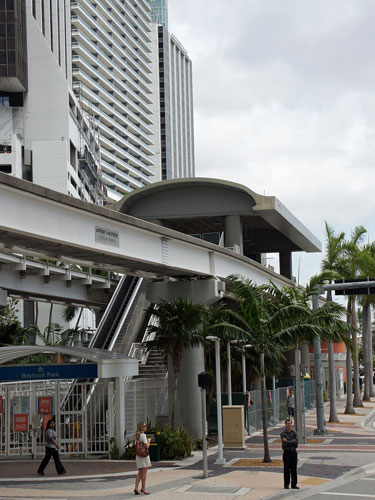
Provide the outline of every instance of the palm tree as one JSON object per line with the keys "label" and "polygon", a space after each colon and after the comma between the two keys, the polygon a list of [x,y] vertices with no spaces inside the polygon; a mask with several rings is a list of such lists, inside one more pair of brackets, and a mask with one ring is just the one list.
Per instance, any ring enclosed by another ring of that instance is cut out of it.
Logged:
{"label": "palm tree", "polygon": [[[349,279],[357,278],[360,274],[360,267],[363,256],[361,246],[364,240],[364,237],[367,231],[363,226],[356,226],[351,234],[351,240],[344,242],[345,255],[344,266],[346,269],[346,273],[342,276]],[[353,327],[352,331],[353,353],[353,368],[354,388],[353,407],[363,407],[360,391],[359,380],[358,342],[357,341],[357,326],[356,303],[355,296],[348,296],[348,303],[350,300],[350,314],[351,324]]]}
{"label": "palm tree", "polygon": [[289,288],[279,289],[272,284],[265,286],[258,286],[249,280],[239,276],[232,276],[228,278],[238,305],[237,319],[236,324],[226,325],[228,329],[232,328],[233,332],[241,333],[248,337],[248,342],[252,344],[258,360],[257,370],[261,380],[262,410],[264,450],[264,462],[271,462],[268,443],[266,403],[265,392],[265,374],[273,375],[278,373],[281,361],[284,357],[284,352],[300,342],[310,342],[314,336],[324,336],[325,330],[329,329],[336,323],[338,311],[343,312],[339,305],[333,303],[314,312],[309,307],[307,296],[300,300],[298,290]]}
{"label": "palm tree", "polygon": [[[326,256],[322,263],[322,270],[330,270],[336,273],[342,278],[351,280],[358,277],[359,267],[361,260],[361,245],[363,241],[366,230],[363,226],[358,226],[352,231],[350,240],[345,240],[345,234],[341,232],[337,236],[332,227],[325,223],[327,239],[327,251]],[[359,383],[359,372],[358,359],[356,317],[355,297],[349,294],[347,304],[347,322],[352,326],[351,330],[352,334],[353,356],[349,348],[346,352],[346,378],[347,396],[345,414],[351,414],[355,413],[354,406],[363,406],[361,401]],[[353,358],[354,388],[354,398],[352,398],[352,360]]]}
{"label": "palm tree", "polygon": [[203,343],[202,324],[204,311],[204,307],[198,304],[194,304],[189,300],[182,298],[178,298],[171,301],[161,301],[153,311],[157,319],[156,324],[148,326],[148,334],[155,334],[154,340],[145,341],[141,344],[141,348],[146,352],[148,352],[155,348],[164,355],[169,356],[172,362],[173,372],[173,399],[171,415],[171,422],[172,428],[176,428],[177,387],[184,351],[198,346]]}
{"label": "palm tree", "polygon": [[[337,279],[341,277],[338,266],[343,249],[343,242],[346,234],[342,232],[337,235],[335,234],[334,229],[325,222],[326,242],[326,255],[322,262],[321,267],[323,272],[331,271],[333,275],[329,277],[329,281],[336,277]],[[333,342],[329,339],[328,344],[329,383],[329,391],[330,411],[329,422],[339,422],[336,405],[336,382],[334,366],[334,357]],[[327,291],[327,300],[332,302],[332,296],[331,291]]]}
{"label": "palm tree", "polygon": [[[370,401],[370,396],[374,396],[373,379],[372,344],[371,317],[371,307],[374,303],[374,297],[371,295],[363,295],[358,298],[362,306],[362,333],[363,355],[363,361],[365,369],[365,383],[363,401]],[[371,276],[375,276],[375,243],[370,243],[372,244],[365,245],[361,251],[361,258],[359,264],[359,269],[360,277],[364,280]]]}

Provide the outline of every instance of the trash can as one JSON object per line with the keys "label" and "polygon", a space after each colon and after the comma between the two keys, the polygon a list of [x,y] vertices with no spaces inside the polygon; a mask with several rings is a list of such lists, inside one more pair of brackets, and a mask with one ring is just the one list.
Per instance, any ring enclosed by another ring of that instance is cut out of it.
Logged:
{"label": "trash can", "polygon": [[149,452],[149,454],[151,462],[156,462],[160,461],[160,432],[153,432],[151,433],[147,433],[147,437],[152,439],[150,443]]}

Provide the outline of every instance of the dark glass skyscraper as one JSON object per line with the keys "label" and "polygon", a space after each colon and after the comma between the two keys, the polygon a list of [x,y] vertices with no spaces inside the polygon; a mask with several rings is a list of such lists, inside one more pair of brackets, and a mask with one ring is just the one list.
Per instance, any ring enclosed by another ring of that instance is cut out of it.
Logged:
{"label": "dark glass skyscraper", "polygon": [[26,40],[26,9],[24,0],[0,0],[0,86],[2,91],[14,93],[21,92],[27,90],[27,63]]}

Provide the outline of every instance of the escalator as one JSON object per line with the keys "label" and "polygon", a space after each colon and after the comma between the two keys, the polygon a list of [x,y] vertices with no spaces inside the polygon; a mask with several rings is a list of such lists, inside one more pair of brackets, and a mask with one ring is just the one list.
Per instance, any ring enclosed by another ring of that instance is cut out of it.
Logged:
{"label": "escalator", "polygon": [[[120,280],[112,297],[100,321],[95,334],[90,342],[89,347],[94,348],[105,349],[111,351],[117,341],[121,341],[121,337],[124,333],[122,329],[127,316],[136,297],[143,279],[138,277],[124,275]],[[71,411],[82,404],[88,395],[81,394],[81,386],[77,380],[73,380],[69,389],[61,404],[61,411]],[[86,380],[91,382],[94,380]]]}
{"label": "escalator", "polygon": [[111,351],[120,334],[123,325],[127,315],[142,283],[142,278],[124,275],[121,279],[102,317],[99,323],[96,333],[90,343],[89,347],[104,349]]}

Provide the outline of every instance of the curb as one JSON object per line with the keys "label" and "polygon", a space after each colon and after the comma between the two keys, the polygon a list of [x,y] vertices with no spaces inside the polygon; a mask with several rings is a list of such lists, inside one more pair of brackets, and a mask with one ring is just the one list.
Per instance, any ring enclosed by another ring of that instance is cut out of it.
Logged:
{"label": "curb", "polygon": [[322,492],[331,490],[337,486],[345,483],[357,476],[365,475],[375,473],[375,464],[366,464],[366,465],[355,468],[345,473],[341,476],[327,483],[321,484],[321,485],[304,488],[301,490],[291,493],[292,490],[287,490],[274,494],[262,498],[262,500],[272,500],[281,499],[286,497],[292,494],[294,499],[299,500]]}

